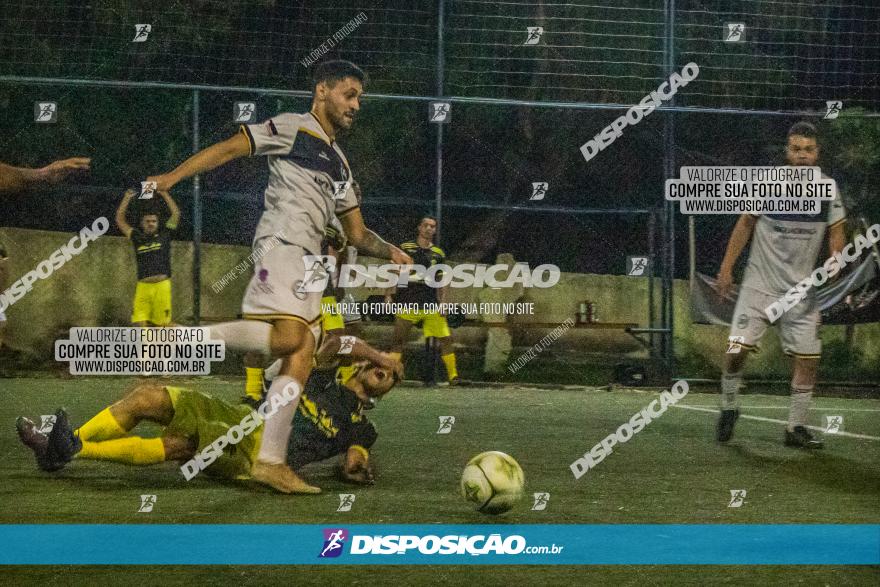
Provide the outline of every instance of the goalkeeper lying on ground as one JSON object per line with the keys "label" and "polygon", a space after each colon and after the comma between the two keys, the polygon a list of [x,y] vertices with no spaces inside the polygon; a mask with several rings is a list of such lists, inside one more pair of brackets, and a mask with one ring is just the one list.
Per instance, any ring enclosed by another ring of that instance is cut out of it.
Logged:
{"label": "goalkeeper lying on ground", "polygon": [[[64,410],[58,410],[54,427],[48,436],[39,432],[31,420],[19,416],[16,425],[21,441],[35,452],[38,466],[45,471],[57,471],[74,459],[102,460],[132,465],[151,465],[169,461],[193,462],[193,458],[253,412],[253,407],[245,404],[236,405],[203,393],[179,387],[144,382],[139,384],[122,399],[105,409],[74,431]],[[353,375],[342,384],[317,371],[309,378],[293,422],[293,431],[288,447],[288,463],[295,470],[309,463],[343,454],[341,475],[345,481],[370,485],[373,481],[368,451],[378,435],[362,411],[372,406],[374,399],[384,396],[399,379],[400,366],[397,361],[351,336],[344,341],[330,339],[322,347],[319,356],[331,356],[340,352],[372,360],[358,363]],[[258,418],[258,426],[238,442],[225,447],[221,455],[206,467],[205,473],[224,478],[246,478],[259,450],[263,424]],[[128,435],[138,423],[145,420],[155,422],[164,427],[161,438],[146,438]],[[194,465],[189,470],[194,473],[198,470]]]}

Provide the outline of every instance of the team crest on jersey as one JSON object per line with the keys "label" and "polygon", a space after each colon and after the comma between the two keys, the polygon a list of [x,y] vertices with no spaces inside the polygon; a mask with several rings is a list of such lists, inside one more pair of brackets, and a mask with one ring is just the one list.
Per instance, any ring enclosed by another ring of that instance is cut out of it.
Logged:
{"label": "team crest on jersey", "polygon": [[265,268],[261,268],[257,274],[257,281],[254,285],[255,289],[262,293],[271,295],[274,291],[272,286],[268,283],[268,279],[269,271]]}
{"label": "team crest on jersey", "polygon": [[738,316],[736,325],[738,329],[745,329],[748,325],[750,320],[747,314],[743,313]]}

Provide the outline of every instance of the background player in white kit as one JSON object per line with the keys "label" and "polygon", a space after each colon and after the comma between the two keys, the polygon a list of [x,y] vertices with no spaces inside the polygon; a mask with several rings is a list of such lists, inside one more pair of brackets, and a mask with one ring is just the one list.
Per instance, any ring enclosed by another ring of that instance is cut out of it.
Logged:
{"label": "background player in white kit", "polygon": [[[744,215],[740,217],[733,231],[717,277],[718,292],[725,296],[732,284],[732,270],[740,254],[755,233],[747,267],[734,312],[721,384],[721,413],[717,428],[717,441],[726,442],[732,437],[734,425],[739,415],[737,393],[742,381],[742,372],[748,352],[754,350],[770,324],[765,310],[814,270],[827,230],[830,254],[839,253],[846,244],[845,225],[845,212],[839,193],[835,193],[835,200],[823,202],[822,213],[815,215]],[[794,360],[791,388],[791,403],[785,439],[785,446],[821,448],[822,442],[813,438],[805,427],[821,353],[821,342],[818,337],[820,314],[814,291],[811,289],[806,297],[782,315],[778,321],[784,352]],[[816,127],[806,122],[799,122],[789,129],[785,154],[787,164],[793,166],[815,166],[819,156]]]}
{"label": "background player in white kit", "polygon": [[[255,352],[283,358],[282,368],[267,394],[267,402],[292,383],[298,396],[309,376],[321,325],[320,306],[321,292],[309,292],[302,286],[308,278],[304,255],[318,255],[325,227],[334,214],[340,219],[350,242],[365,254],[403,264],[411,264],[410,257],[366,228],[352,186],[352,176],[347,160],[335,140],[338,131],[350,128],[359,109],[365,75],[356,65],[346,61],[328,61],[315,67],[312,110],[305,114],[283,113],[260,124],[242,125],[239,133],[194,155],[170,173],[147,179],[157,182],[157,190],[168,190],[180,181],[215,168],[234,159],[250,155],[267,155],[270,172],[263,212],[255,234],[254,249],[258,249],[262,240],[283,232],[283,243],[266,252],[257,266],[242,303],[243,320],[212,326],[212,337],[225,340],[228,347],[239,352]],[[320,490],[307,484],[287,466],[285,456],[298,399],[281,408],[265,424],[260,452],[251,472],[253,478],[286,493],[316,493]]]}

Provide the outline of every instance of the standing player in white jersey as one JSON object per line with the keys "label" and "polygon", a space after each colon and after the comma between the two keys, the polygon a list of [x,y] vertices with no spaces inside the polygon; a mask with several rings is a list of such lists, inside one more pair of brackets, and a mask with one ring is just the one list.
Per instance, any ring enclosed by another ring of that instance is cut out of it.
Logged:
{"label": "standing player in white jersey", "polygon": [[366,228],[352,186],[351,168],[335,140],[337,132],[350,128],[359,109],[365,75],[356,65],[346,61],[328,61],[315,67],[312,110],[305,114],[283,113],[260,124],[242,125],[238,135],[200,151],[171,172],[147,179],[157,182],[157,190],[169,190],[180,181],[215,168],[239,157],[266,155],[270,171],[263,212],[256,231],[253,248],[258,251],[263,240],[283,233],[282,244],[270,249],[259,261],[242,303],[243,320],[211,326],[212,337],[224,340],[231,350],[277,356],[283,359],[280,376],[275,378],[265,399],[282,398],[284,389],[291,384],[297,397],[266,420],[260,452],[251,472],[252,477],[284,493],[318,493],[320,489],[308,485],[287,466],[285,456],[299,394],[309,376],[321,326],[320,304],[321,292],[307,291],[309,278],[306,255],[319,255],[324,229],[334,214],[340,219],[350,241],[364,253],[400,264],[411,264],[410,257]]}
{"label": "standing player in white jersey", "polygon": [[[835,200],[823,202],[822,213],[815,215],[744,215],[740,217],[733,231],[717,277],[719,294],[726,295],[732,284],[732,270],[740,254],[754,234],[747,267],[734,312],[721,384],[721,413],[717,428],[717,441],[726,442],[732,437],[734,425],[739,415],[737,394],[742,382],[742,372],[748,351],[757,350],[757,345],[770,324],[765,310],[785,295],[788,290],[813,272],[827,231],[830,254],[839,253],[846,244],[845,225],[845,212],[839,193],[835,193]],[[811,288],[806,297],[780,317],[779,324],[784,353],[793,357],[794,364],[791,385],[791,400],[785,445],[806,448],[822,448],[822,442],[813,438],[806,428],[807,417],[815,384],[821,348],[818,332],[821,317],[814,292]],[[786,163],[792,166],[816,166],[819,155],[816,129],[811,123],[799,122],[791,127],[787,136]]]}

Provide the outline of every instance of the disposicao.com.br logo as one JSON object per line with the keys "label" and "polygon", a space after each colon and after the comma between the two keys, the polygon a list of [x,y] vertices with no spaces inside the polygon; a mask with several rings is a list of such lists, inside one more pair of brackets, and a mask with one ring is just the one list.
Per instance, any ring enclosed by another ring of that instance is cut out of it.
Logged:
{"label": "disposicao.com.br logo", "polygon": [[418,264],[406,266],[387,264],[366,266],[358,264],[343,264],[337,267],[336,258],[331,256],[305,255],[303,259],[305,274],[299,292],[323,292],[334,275],[339,275],[337,286],[346,288],[363,287],[381,288],[396,287],[406,287],[412,283],[435,288],[469,288],[473,287],[510,288],[520,285],[527,288],[551,288],[560,281],[561,272],[557,265],[541,264],[533,269],[526,263],[485,265],[472,263],[460,263],[454,266],[438,264],[427,267]]}
{"label": "disposicao.com.br logo", "polygon": [[[504,537],[500,534],[494,533],[487,535],[443,535],[351,535],[349,555],[397,555],[404,554],[441,555],[469,555],[473,556],[490,555],[546,554],[560,554],[565,546],[556,545],[528,546],[525,537],[515,534]],[[346,530],[338,528],[323,529],[324,543],[319,558],[338,557],[343,552],[345,541],[349,536]]]}

